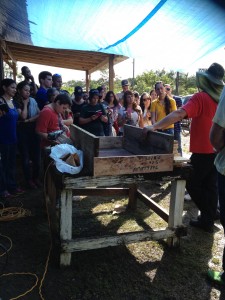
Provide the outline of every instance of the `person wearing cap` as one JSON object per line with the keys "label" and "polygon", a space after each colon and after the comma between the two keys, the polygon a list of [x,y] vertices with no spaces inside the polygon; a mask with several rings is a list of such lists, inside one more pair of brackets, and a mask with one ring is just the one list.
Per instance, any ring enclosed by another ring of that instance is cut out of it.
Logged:
{"label": "person wearing cap", "polygon": [[104,100],[106,95],[105,90],[107,90],[102,87],[104,86],[100,86],[97,88],[99,92],[100,97],[99,95],[99,102],[101,102],[101,104]]}
{"label": "person wearing cap", "polygon": [[191,220],[190,225],[201,229],[209,233],[213,233],[214,223],[214,219],[216,215],[218,197],[217,178],[216,169],[214,165],[214,160],[216,155],[213,147],[210,142],[209,135],[212,122],[220,97],[224,84],[223,80],[224,74],[224,69],[219,63],[213,63],[205,72],[196,72],[196,82],[199,92],[193,95],[188,102],[182,107],[166,116],[165,118],[151,126],[146,127],[142,130],[145,136],[148,130],[153,131],[167,127],[170,124],[180,121],[184,118],[192,118],[192,122],[190,134],[190,151],[192,154],[190,159],[192,167],[192,173],[186,184],[186,188],[192,199],[200,211],[200,215],[197,220]]}
{"label": "person wearing cap", "polygon": [[104,126],[108,121],[108,120],[105,109],[101,103],[99,103],[99,91],[96,89],[91,89],[89,93],[89,104],[85,105],[82,107],[79,119],[79,123],[82,128],[96,136],[104,136]]}
{"label": "person wearing cap", "polygon": [[123,105],[124,92],[125,93],[128,89],[129,91],[129,83],[127,79],[125,79],[121,81],[122,91],[116,94],[116,96],[120,104]]}
{"label": "person wearing cap", "polygon": [[86,105],[86,101],[83,98],[83,91],[82,87],[78,86],[75,86],[74,93],[74,98],[72,102],[71,110],[73,114],[73,123],[78,126],[80,126],[79,121],[80,113],[83,106]]}
{"label": "person wearing cap", "polygon": [[55,87],[59,92],[60,93],[68,93],[68,91],[67,90],[63,90],[61,89],[62,87],[62,76],[59,74],[54,74],[52,77],[52,87]]}

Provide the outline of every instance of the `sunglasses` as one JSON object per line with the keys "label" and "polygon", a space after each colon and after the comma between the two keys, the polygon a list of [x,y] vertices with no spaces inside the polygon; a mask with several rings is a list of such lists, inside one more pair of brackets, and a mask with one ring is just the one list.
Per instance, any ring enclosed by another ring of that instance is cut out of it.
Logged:
{"label": "sunglasses", "polygon": [[166,87],[165,89],[168,91],[170,91],[170,88]]}

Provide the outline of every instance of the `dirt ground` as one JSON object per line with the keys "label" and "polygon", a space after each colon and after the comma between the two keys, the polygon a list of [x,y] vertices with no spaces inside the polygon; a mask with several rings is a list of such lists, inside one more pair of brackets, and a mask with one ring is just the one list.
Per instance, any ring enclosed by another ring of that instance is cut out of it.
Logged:
{"label": "dirt ground", "polygon": [[[219,270],[221,269],[221,257],[224,243],[223,230],[218,220],[215,224],[215,234],[206,233],[188,226],[188,235],[181,240],[180,248],[170,249],[164,241],[158,241],[142,242],[128,245],[73,253],[71,267],[60,269],[58,263],[58,252],[56,248],[51,249],[51,238],[44,198],[44,191],[40,190],[27,190],[25,194],[12,200],[11,206],[27,208],[32,215],[0,223],[0,274],[4,273],[0,278],[0,300],[15,299],[32,288],[31,292],[19,299],[73,300],[84,299],[119,299],[186,300],[225,300],[225,289],[210,283],[206,278],[206,272],[209,267]],[[111,232],[120,232],[135,228],[142,228],[147,225],[153,228],[165,227],[167,225],[151,211],[138,202],[137,212],[131,214],[126,212],[119,214],[114,214],[116,205],[125,206],[128,199],[104,197],[84,197],[74,202],[74,223],[78,229],[73,234],[77,236],[86,236]],[[142,187],[144,191],[163,207],[167,208],[170,194],[170,184],[166,182],[153,182],[149,185]],[[184,207],[183,223],[188,225],[190,218],[197,215],[197,210],[192,201],[186,201]],[[188,137],[183,140],[183,150],[188,156]],[[3,247],[10,248],[9,238],[12,242],[12,246],[7,255],[3,255]],[[34,284],[38,278],[37,286]]]}

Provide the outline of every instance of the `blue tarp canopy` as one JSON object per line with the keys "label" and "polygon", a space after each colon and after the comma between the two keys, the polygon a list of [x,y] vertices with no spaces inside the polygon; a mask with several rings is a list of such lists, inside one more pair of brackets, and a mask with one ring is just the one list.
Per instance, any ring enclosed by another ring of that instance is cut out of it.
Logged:
{"label": "blue tarp canopy", "polygon": [[[9,48],[13,57],[14,43],[54,49],[88,51],[126,56],[135,58],[144,57],[152,60],[152,66],[160,68],[181,69],[187,69],[201,59],[206,56],[225,46],[225,18],[224,1],[197,0],[122,0],[46,0],[0,0],[0,38],[6,42],[13,42]],[[32,52],[27,56],[27,60],[15,53],[16,60],[35,62],[35,54],[31,60]],[[47,57],[43,63],[48,65]]]}

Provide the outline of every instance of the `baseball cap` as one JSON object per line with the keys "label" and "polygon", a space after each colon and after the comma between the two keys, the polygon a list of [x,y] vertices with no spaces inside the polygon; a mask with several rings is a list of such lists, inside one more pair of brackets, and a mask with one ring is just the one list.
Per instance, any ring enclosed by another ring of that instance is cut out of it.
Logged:
{"label": "baseball cap", "polygon": [[83,91],[82,87],[78,86],[76,86],[74,90],[74,94],[77,96],[82,96],[83,95]]}
{"label": "baseball cap", "polygon": [[121,86],[128,86],[129,84],[128,80],[126,79],[121,81]]}
{"label": "baseball cap", "polygon": [[99,96],[99,93],[98,89],[91,89],[89,92],[89,97],[91,98],[95,95]]}

